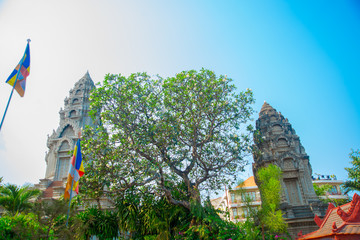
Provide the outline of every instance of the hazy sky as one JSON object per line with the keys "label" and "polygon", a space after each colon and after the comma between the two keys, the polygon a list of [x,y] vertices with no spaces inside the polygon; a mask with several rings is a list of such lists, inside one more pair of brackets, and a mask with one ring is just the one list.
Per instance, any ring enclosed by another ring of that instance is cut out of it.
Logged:
{"label": "hazy sky", "polygon": [[[45,158],[47,135],[59,126],[59,111],[73,86],[88,70],[94,82],[100,82],[107,73],[119,73],[127,75],[134,72],[146,72],[167,77],[184,70],[207,68],[233,79],[239,90],[251,88],[257,101],[254,107],[258,113],[265,100],[286,117],[298,134],[311,162],[314,173],[335,174],[341,179],[346,179],[347,174],[344,168],[350,166],[348,155],[352,149],[360,149],[360,5],[357,0],[329,1],[292,1],[286,0],[256,1],[187,1],[143,1],[49,0],[0,0],[0,115],[4,112],[11,88],[5,81],[21,58],[26,46],[26,39],[31,37],[31,70],[24,99],[14,93],[0,136],[0,176],[4,176],[4,181],[22,185],[26,182],[35,183],[45,175]],[[251,173],[243,173],[243,178],[248,177]]]}

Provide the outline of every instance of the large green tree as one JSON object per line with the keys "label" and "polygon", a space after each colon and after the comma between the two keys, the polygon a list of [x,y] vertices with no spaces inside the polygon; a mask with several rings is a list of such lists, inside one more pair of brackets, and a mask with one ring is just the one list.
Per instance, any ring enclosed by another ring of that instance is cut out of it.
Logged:
{"label": "large green tree", "polygon": [[[145,73],[132,74],[128,77],[120,75],[107,75],[102,83],[91,95],[91,106],[93,116],[101,112],[101,127],[87,131],[83,146],[85,159],[88,163],[90,173],[86,180],[89,185],[94,185],[96,190],[101,194],[105,191],[121,195],[124,190],[134,187],[141,187],[142,191],[151,192],[161,196],[165,196],[171,204],[179,205],[189,209],[192,201],[200,202],[200,191],[206,189],[216,190],[222,188],[229,181],[228,176],[234,176],[241,171],[246,163],[244,156],[248,153],[251,142],[250,133],[252,128],[247,125],[253,110],[251,105],[254,101],[252,91],[237,92],[230,78],[223,76],[217,76],[211,71],[203,69],[198,72],[193,70],[181,72],[174,77],[165,78],[157,77],[151,77]],[[185,184],[186,199],[177,197],[172,190],[180,184]]]}
{"label": "large green tree", "polygon": [[16,185],[12,184],[6,184],[0,188],[0,206],[1,206],[9,213],[13,215],[31,209],[31,208],[33,204],[30,200],[36,198],[40,193],[41,192],[37,189],[31,188],[30,186],[26,186],[20,187]]}

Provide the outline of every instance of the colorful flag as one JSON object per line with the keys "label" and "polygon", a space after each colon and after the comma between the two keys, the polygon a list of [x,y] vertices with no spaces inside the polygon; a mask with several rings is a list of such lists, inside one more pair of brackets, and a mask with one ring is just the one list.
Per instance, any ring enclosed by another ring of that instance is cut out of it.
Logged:
{"label": "colorful flag", "polygon": [[[80,177],[84,175],[84,169],[82,161],[81,149],[80,144],[80,139],[78,139],[76,144],[71,162],[71,164],[67,181],[64,197],[66,199],[70,199],[70,194],[72,199],[75,196],[79,193],[79,187],[78,185]],[[71,187],[72,185],[72,189],[71,191]]]}
{"label": "colorful flag", "polygon": [[13,87],[16,81],[15,89],[19,94],[22,98],[24,96],[26,85],[26,78],[29,76],[30,72],[30,59],[29,40],[23,57],[6,81],[6,83],[10,84]]}

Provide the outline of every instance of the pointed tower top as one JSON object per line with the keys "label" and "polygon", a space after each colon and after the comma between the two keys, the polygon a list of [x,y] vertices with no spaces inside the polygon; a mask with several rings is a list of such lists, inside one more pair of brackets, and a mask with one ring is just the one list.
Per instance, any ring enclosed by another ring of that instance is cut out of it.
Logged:
{"label": "pointed tower top", "polygon": [[265,101],[264,102],[264,103],[260,111],[259,116],[260,117],[266,114],[273,113],[277,112],[276,111],[274,108]]}
{"label": "pointed tower top", "polygon": [[89,71],[87,69],[87,71],[83,77],[83,78],[87,78],[91,79],[90,74],[89,76]]}
{"label": "pointed tower top", "polygon": [[84,85],[82,84],[90,84],[91,88],[95,87],[94,83],[90,76],[89,71],[87,71],[84,75],[75,85],[76,86],[80,86],[81,89]]}

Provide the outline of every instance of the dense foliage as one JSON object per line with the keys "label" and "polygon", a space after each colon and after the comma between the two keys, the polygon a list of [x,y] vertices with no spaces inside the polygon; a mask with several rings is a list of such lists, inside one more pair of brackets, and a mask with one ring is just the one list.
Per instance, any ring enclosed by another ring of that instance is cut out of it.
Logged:
{"label": "dense foliage", "polygon": [[69,208],[69,201],[50,199],[41,201],[35,202],[32,212],[37,216],[39,224],[42,226],[45,231],[40,234],[39,239],[73,239],[77,237],[77,233],[76,229],[80,228],[83,223],[76,218],[77,213],[76,208],[72,205],[69,212],[70,224],[69,226],[66,226],[66,221]]}
{"label": "dense foliage", "polygon": [[322,202],[327,203],[332,203],[336,206],[340,206],[347,203],[351,201],[351,200],[349,197],[345,199],[329,198],[328,193],[328,191],[334,186],[327,184],[321,185],[319,186],[313,183],[313,186],[316,194]]}
{"label": "dense foliage", "polygon": [[[243,168],[246,163],[244,156],[249,153],[251,126],[246,125],[253,111],[251,105],[254,101],[251,91],[235,92],[235,86],[231,84],[231,79],[224,76],[217,76],[211,71],[202,69],[201,71],[186,71],[178,74],[174,77],[164,79],[160,77],[152,78],[145,73],[133,74],[128,77],[117,75],[107,75],[104,81],[91,95],[91,108],[94,116],[100,112],[103,125],[95,129],[88,129],[85,133],[85,140],[83,146],[85,158],[89,167],[85,181],[87,186],[92,189],[92,195],[96,198],[107,192],[116,197],[121,196],[125,190],[135,187],[154,194],[159,197],[165,196],[170,203],[182,206],[190,210],[192,201],[201,202],[200,191],[208,189],[213,190],[221,189],[224,184],[229,182],[229,177],[237,175]],[[181,199],[173,194],[176,186],[180,184],[186,185],[184,190],[187,197]]]}
{"label": "dense foliage", "polygon": [[39,196],[40,192],[38,189],[34,189],[29,186],[26,186],[20,187],[16,185],[12,184],[8,184],[0,187],[0,206],[2,206],[9,214],[14,215],[21,212],[25,211],[31,208],[33,204],[29,201]]}
{"label": "dense foliage", "polygon": [[[203,205],[194,205],[191,211],[186,210],[184,207],[171,204],[165,198],[156,200],[150,197],[146,199],[141,200],[139,196],[129,194],[127,198],[119,200],[115,209],[105,210],[100,210],[96,206],[87,208],[83,211],[74,212],[68,227],[65,227],[66,212],[64,207],[68,203],[64,201],[57,201],[42,205],[42,202],[34,208],[33,213],[23,214],[23,213],[13,216],[7,215],[0,218],[0,239],[88,239],[92,236],[97,236],[98,240],[111,239],[117,237],[121,239],[181,239],[193,240],[200,239],[221,239],[256,240],[261,238],[261,230],[260,226],[256,225],[251,221],[237,224],[223,220],[219,216],[208,200]],[[270,240],[277,239],[274,234],[265,233],[265,239]]]}
{"label": "dense foliage", "polygon": [[26,214],[20,214],[13,216],[7,215],[0,217],[0,240],[19,239],[39,239],[39,237],[45,230],[40,225],[35,214],[31,213]]}
{"label": "dense foliage", "polygon": [[326,184],[320,185],[320,186],[314,183],[313,184],[314,190],[316,194],[318,197],[322,197],[326,196],[327,192],[332,188],[332,185],[328,184]]}
{"label": "dense foliage", "polygon": [[77,230],[79,235],[79,239],[88,239],[92,236],[97,236],[99,240],[106,239],[112,239],[119,236],[118,216],[116,212],[108,211],[103,211],[95,207],[92,207],[78,213],[76,217],[80,220],[81,224]]}
{"label": "dense foliage", "polygon": [[66,220],[68,209],[68,202],[61,200],[47,200],[43,201],[30,202],[31,208],[18,212],[14,215],[6,213],[0,217],[0,239],[79,239],[77,234],[81,235],[81,230],[82,222],[76,217],[77,213],[73,208],[70,212],[70,223],[68,227],[66,225]]}
{"label": "dense foliage", "polygon": [[282,233],[286,232],[287,226],[282,216],[281,210],[279,210],[281,197],[281,185],[280,181],[282,173],[280,168],[275,165],[271,164],[266,167],[259,169],[258,174],[257,172],[259,182],[260,182],[259,188],[261,193],[261,199],[262,203],[260,213],[260,223],[268,232],[273,233]]}

